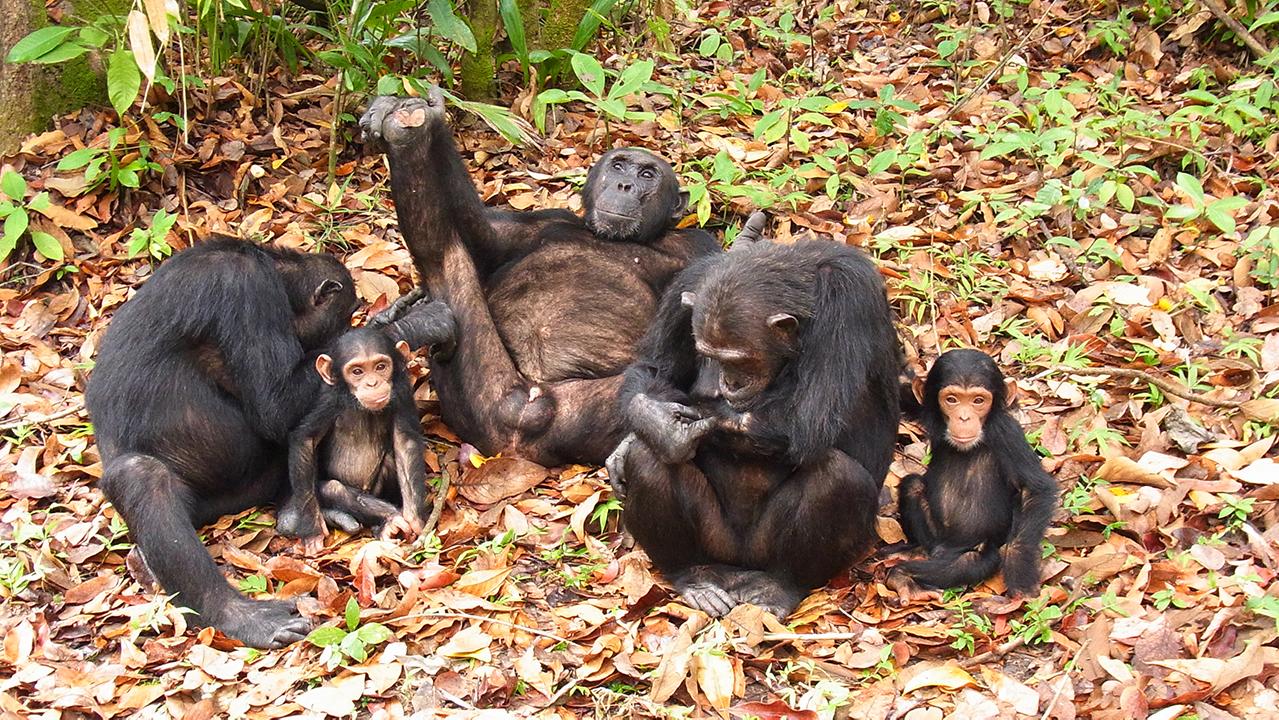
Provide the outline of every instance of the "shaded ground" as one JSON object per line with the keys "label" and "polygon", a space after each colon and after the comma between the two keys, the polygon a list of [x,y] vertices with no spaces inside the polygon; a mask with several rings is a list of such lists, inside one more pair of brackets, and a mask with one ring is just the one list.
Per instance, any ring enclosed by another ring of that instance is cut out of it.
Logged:
{"label": "shaded ground", "polygon": [[[572,192],[590,161],[612,143],[645,145],[675,160],[710,226],[735,226],[756,204],[771,205],[781,240],[810,231],[867,248],[883,265],[911,356],[922,368],[944,347],[975,344],[1019,380],[1023,423],[1064,489],[1038,600],[1005,602],[997,582],[942,598],[902,598],[884,582],[893,561],[874,557],[811,596],[785,626],[746,607],[716,623],[675,603],[617,527],[617,506],[597,468],[542,469],[510,458],[459,466],[457,441],[438,421],[422,368],[417,369],[433,468],[456,485],[437,537],[410,547],[339,535],[315,558],[274,534],[270,509],[224,520],[204,533],[235,582],[248,591],[302,597],[307,612],[368,641],[368,662],[352,640],[343,654],[305,644],[267,654],[236,647],[210,632],[187,633],[181,615],[128,572],[126,530],[92,484],[101,469],[82,405],[85,374],[112,312],[153,267],[128,255],[131,230],[148,227],[158,208],[180,215],[168,242],[225,230],[342,255],[374,310],[412,285],[409,261],[398,240],[382,160],[345,152],[334,187],[326,183],[329,89],[316,76],[270,80],[260,96],[228,77],[195,94],[187,142],[168,121],[131,126],[116,159],[125,166],[143,138],[156,168],[142,171],[139,190],[87,185],[80,171],[57,171],[56,162],[86,144],[105,146],[109,114],[85,112],[32,141],[8,164],[55,201],[34,223],[60,241],[73,268],[20,263],[0,291],[0,479],[1,713],[35,717],[282,717],[301,713],[382,717],[483,708],[569,717],[638,713],[779,718],[847,717],[1274,718],[1279,598],[1275,577],[1279,472],[1273,459],[1279,368],[1275,86],[1201,16],[1180,15],[1157,27],[1069,1],[898,12],[821,2],[795,16],[760,4],[746,21],[718,15],[729,2],[703,4],[699,24],[676,24],[674,56],[630,105],[655,119],[604,125],[589,107],[569,104],[540,147],[512,148],[485,127],[459,121],[464,153],[487,202],[512,207],[579,206]],[[1136,368],[1231,408],[1177,399],[1140,377],[1062,372],[1087,366]],[[905,427],[889,488],[925,455],[917,429]],[[902,539],[887,489],[878,528],[886,544]],[[615,69],[631,50],[620,36],[596,53]]]}

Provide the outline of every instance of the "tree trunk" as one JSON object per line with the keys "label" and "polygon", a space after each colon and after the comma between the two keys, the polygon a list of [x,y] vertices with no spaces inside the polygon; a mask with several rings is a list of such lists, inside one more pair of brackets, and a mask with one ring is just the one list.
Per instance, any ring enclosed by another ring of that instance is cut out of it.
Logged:
{"label": "tree trunk", "polygon": [[549,0],[547,10],[546,21],[541,34],[541,46],[548,50],[553,50],[571,47],[573,39],[579,25],[592,4],[591,0]]}
{"label": "tree trunk", "polygon": [[0,0],[0,75],[0,154],[14,152],[29,133],[43,131],[53,116],[105,100],[105,80],[100,70],[85,56],[51,66],[9,63],[4,61],[12,46],[32,31],[48,24],[43,0]]}
{"label": "tree trunk", "polygon": [[469,6],[469,23],[476,42],[477,53],[465,53],[461,62],[461,88],[464,95],[470,100],[491,100],[495,94],[496,67],[494,41],[498,27],[500,23],[497,0],[472,0]]}

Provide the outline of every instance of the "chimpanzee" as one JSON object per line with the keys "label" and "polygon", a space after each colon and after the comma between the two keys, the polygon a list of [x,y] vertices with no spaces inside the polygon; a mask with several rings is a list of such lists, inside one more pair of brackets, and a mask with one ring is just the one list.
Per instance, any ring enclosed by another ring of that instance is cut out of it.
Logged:
{"label": "chimpanzee", "polygon": [[86,393],[104,467],[100,487],[129,526],[131,534],[161,585],[198,614],[196,620],[254,647],[279,647],[303,638],[310,628],[291,602],[251,600],[239,593],[224,579],[195,531],[221,516],[273,500],[285,486],[285,440],[312,402],[318,383],[310,354],[347,329],[357,301],[349,271],[334,257],[265,247],[220,237],[175,254],[115,314],[99,350]]}
{"label": "chimpanzee", "polygon": [[729,253],[696,261],[673,281],[639,347],[637,360],[626,371],[619,404],[632,434],[609,459],[610,478],[624,495],[624,525],[690,605],[717,616],[746,601],[787,616],[808,591],[826,583],[872,542],[878,494],[892,457],[898,419],[900,352],[882,279],[872,262],[856,248],[809,239],[788,246],[764,242],[736,242]]}
{"label": "chimpanzee", "polygon": [[396,534],[417,534],[426,522],[426,472],[420,423],[405,363],[413,356],[407,341],[393,342],[384,332],[367,328],[349,330],[335,342],[329,352],[315,358],[316,371],[324,383],[313,407],[294,431],[290,440],[289,469],[292,492],[289,502],[279,513],[278,527],[288,534],[303,538],[311,548],[324,542],[326,519],[350,533],[364,526],[373,527],[384,539]]}
{"label": "chimpanzee", "polygon": [[447,302],[458,319],[456,352],[432,358],[431,373],[445,420],[455,432],[487,454],[506,452],[549,465],[572,461],[601,463],[623,435],[615,401],[623,372],[649,322],[664,288],[693,258],[721,251],[713,236],[699,229],[674,229],[687,209],[687,197],[668,163],[645,151],[633,148],[609,150],[590,170],[583,191],[584,219],[562,209],[515,213],[485,208],[472,184],[447,125],[442,95],[436,88],[425,98],[376,98],[360,121],[367,141],[389,153],[391,186],[400,226],[420,277],[432,297]]}
{"label": "chimpanzee", "polygon": [[1032,594],[1038,587],[1042,539],[1057,503],[1057,483],[1041,466],[1022,429],[1007,410],[1015,401],[1015,385],[1007,382],[993,360],[982,351],[950,350],[939,357],[925,379],[915,378],[914,389],[920,416],[931,440],[931,459],[926,474],[905,476],[899,486],[899,507],[906,538],[926,551],[927,559],[906,562],[899,566],[910,578],[928,587],[945,588],[975,584],[991,576],[1002,565],[1006,588],[1013,594]]}

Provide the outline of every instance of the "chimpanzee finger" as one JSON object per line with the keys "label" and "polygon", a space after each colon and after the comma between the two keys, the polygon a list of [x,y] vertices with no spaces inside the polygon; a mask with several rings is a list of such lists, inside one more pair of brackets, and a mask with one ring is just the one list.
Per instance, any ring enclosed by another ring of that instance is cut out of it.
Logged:
{"label": "chimpanzee finger", "polygon": [[288,621],[272,635],[272,644],[275,650],[305,639],[312,629],[312,623],[304,617],[298,617]]}
{"label": "chimpanzee finger", "polygon": [[418,286],[390,303],[389,306],[368,320],[367,326],[372,327],[382,327],[398,319],[412,306],[425,297],[427,290],[422,286]]}
{"label": "chimpanzee finger", "polygon": [[735,239],[731,249],[744,248],[763,239],[763,234],[767,221],[767,214],[761,210],[756,210],[746,221]]}
{"label": "chimpanzee finger", "polygon": [[624,469],[626,455],[637,436],[633,433],[626,436],[612,453],[606,458],[605,467],[614,496],[620,499],[624,499],[626,494],[626,483],[624,475]]}

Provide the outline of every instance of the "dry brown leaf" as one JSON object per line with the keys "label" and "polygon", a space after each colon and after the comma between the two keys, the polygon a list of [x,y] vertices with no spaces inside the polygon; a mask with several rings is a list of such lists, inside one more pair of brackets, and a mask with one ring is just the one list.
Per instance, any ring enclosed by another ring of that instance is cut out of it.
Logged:
{"label": "dry brown leaf", "polygon": [[536,486],[547,477],[547,470],[539,464],[518,458],[496,457],[487,460],[477,468],[467,467],[457,485],[459,493],[472,502],[483,505],[489,505],[520,494]]}
{"label": "dry brown leaf", "polygon": [[902,672],[898,680],[903,694],[908,694],[916,690],[927,687],[940,687],[953,690],[974,685],[976,680],[954,661],[939,662],[925,661],[909,667]]}

